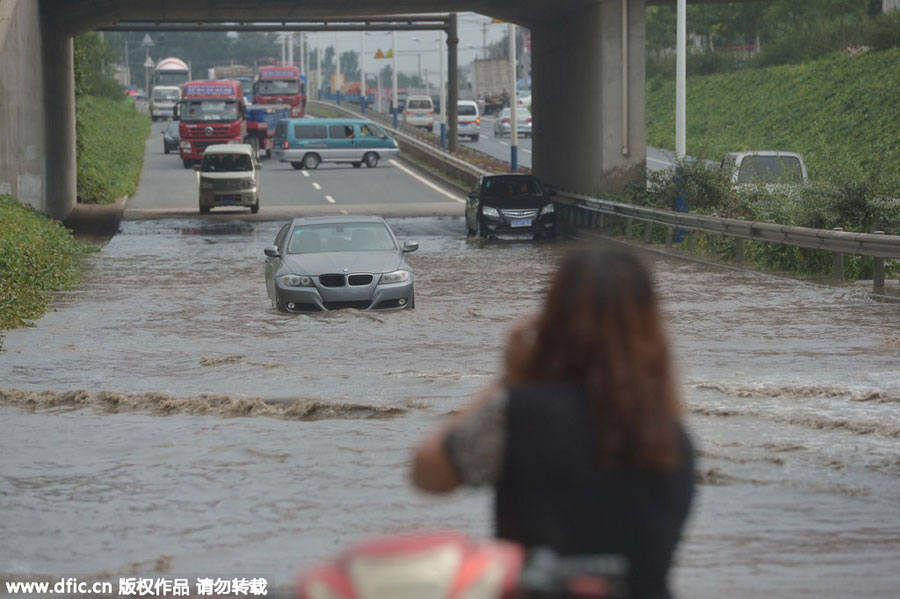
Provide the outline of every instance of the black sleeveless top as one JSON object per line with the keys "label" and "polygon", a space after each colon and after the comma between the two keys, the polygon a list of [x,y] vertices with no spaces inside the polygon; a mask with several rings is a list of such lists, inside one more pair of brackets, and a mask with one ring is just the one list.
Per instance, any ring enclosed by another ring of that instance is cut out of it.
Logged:
{"label": "black sleeveless top", "polygon": [[678,427],[681,457],[679,465],[671,471],[650,471],[627,465],[605,468],[598,467],[595,457],[595,433],[588,398],[579,385],[548,386],[510,389],[506,407],[506,439],[503,457],[496,485],[495,510],[497,536],[529,547],[548,546],[563,554],[622,554],[628,559],[630,597],[634,599],[669,598],[667,574],[688,513],[694,489],[693,452],[690,440],[682,428]]}

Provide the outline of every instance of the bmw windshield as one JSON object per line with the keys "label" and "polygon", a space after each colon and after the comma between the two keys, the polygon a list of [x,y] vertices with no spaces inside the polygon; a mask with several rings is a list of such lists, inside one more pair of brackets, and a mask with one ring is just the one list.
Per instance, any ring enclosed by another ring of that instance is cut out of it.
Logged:
{"label": "bmw windshield", "polygon": [[237,120],[238,116],[238,105],[236,101],[232,100],[227,101],[221,100],[189,100],[185,101],[181,113],[181,120],[187,123],[206,122],[231,122]]}

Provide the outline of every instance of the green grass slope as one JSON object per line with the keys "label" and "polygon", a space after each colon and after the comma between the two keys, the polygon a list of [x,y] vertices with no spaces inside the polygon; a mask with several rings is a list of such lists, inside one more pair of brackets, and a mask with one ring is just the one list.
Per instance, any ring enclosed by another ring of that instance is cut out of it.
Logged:
{"label": "green grass slope", "polygon": [[[730,151],[768,149],[800,152],[806,157],[812,179],[822,179],[848,164],[862,175],[878,178],[884,168],[895,168],[900,162],[900,105],[897,98],[900,82],[900,49],[851,56],[842,54],[810,63],[740,71],[735,73],[689,78],[687,82],[687,153],[692,156],[717,160]],[[647,139],[649,145],[667,149],[675,149],[675,82],[651,79],[647,88]]]}
{"label": "green grass slope", "polygon": [[78,99],[76,108],[77,130],[77,194],[80,202],[105,204],[127,195],[131,195],[136,191],[142,167],[146,141],[151,129],[149,117],[137,111],[130,102],[93,96],[84,96]]}

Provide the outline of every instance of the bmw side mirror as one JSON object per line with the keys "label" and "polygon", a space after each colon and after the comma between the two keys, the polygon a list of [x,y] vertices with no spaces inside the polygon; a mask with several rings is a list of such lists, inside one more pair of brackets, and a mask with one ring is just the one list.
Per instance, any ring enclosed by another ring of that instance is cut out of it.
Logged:
{"label": "bmw side mirror", "polygon": [[468,195],[468,198],[473,200],[478,198],[478,194],[474,192],[470,192]]}
{"label": "bmw side mirror", "polygon": [[264,248],[264,253],[266,256],[275,258],[280,256],[277,246],[274,245]]}
{"label": "bmw side mirror", "polygon": [[418,242],[412,241],[406,241],[403,243],[402,250],[403,252],[408,253],[416,251],[419,247]]}
{"label": "bmw side mirror", "polygon": [[262,168],[262,164],[258,162],[255,162],[254,165],[256,169],[260,169]]}

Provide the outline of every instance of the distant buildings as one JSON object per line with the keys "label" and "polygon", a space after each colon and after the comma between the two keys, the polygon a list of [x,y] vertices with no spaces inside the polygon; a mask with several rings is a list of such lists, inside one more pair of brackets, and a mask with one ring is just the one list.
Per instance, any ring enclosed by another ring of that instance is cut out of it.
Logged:
{"label": "distant buildings", "polygon": [[886,12],[900,8],[900,0],[882,0],[882,11]]}

